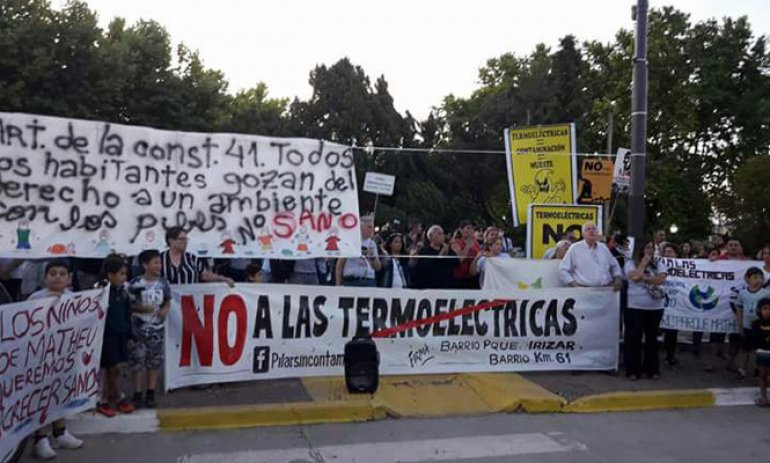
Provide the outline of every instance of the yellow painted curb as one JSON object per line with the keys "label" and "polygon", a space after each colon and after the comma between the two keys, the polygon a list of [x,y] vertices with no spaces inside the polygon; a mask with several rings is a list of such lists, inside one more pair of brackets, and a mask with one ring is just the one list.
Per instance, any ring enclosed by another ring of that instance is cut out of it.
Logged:
{"label": "yellow painted curb", "polygon": [[[455,374],[437,374],[435,375],[407,375],[381,376],[378,390],[375,394],[363,396],[371,399],[374,407],[386,411],[388,415],[396,417],[425,417],[471,415],[487,414],[495,412],[482,398]],[[343,377],[311,377],[302,379],[303,385],[310,396],[317,402],[334,401],[348,401],[361,400],[362,395],[348,394]]]}
{"label": "yellow painted curb", "polygon": [[488,404],[491,410],[495,412],[513,412],[521,410],[533,413],[555,413],[560,411],[567,403],[565,399],[518,374],[512,373],[478,373],[476,374],[460,374],[460,379]]}
{"label": "yellow painted curb", "polygon": [[709,407],[715,405],[715,398],[713,392],[706,390],[664,390],[656,391],[618,392],[601,394],[582,397],[570,403],[562,409],[563,412],[586,413],[622,411],[638,411],[664,409]]}
{"label": "yellow painted curb", "polygon": [[351,401],[340,402],[305,402],[270,405],[218,407],[204,407],[198,408],[158,410],[159,429],[166,430],[203,429],[218,428],[237,428],[267,426],[282,426],[339,422],[348,422],[367,421],[387,417],[385,410],[375,406],[368,400]]}

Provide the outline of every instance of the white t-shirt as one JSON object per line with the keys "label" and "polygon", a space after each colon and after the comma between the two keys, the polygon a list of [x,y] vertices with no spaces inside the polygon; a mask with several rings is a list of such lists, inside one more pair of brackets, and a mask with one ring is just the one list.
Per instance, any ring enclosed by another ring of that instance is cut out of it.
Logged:
{"label": "white t-shirt", "polygon": [[[375,279],[375,272],[368,259],[364,257],[359,258],[348,258],[346,259],[343,271],[343,278]],[[377,247],[373,240],[367,239],[362,241],[362,256],[366,255],[363,248],[369,249],[369,253],[371,257],[378,256]]]}
{"label": "white t-shirt", "polygon": [[396,257],[391,260],[393,267],[393,273],[392,288],[405,288],[405,283],[404,279],[403,270],[399,261]]}
{"label": "white t-shirt", "polygon": [[[635,282],[628,278],[628,307],[633,309],[648,310],[658,310],[664,308],[666,298],[657,299],[652,297],[647,290],[643,281]],[[635,271],[637,265],[631,260],[625,262],[624,270],[626,277],[631,272]]]}

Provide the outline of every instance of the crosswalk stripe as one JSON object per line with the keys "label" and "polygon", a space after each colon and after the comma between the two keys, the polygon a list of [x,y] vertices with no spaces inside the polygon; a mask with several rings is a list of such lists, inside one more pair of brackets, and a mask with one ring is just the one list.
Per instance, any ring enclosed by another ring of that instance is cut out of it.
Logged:
{"label": "crosswalk stripe", "polygon": [[315,448],[298,448],[187,455],[179,458],[177,463],[285,463],[289,462],[316,463],[330,462],[339,463],[409,463],[484,458],[586,450],[585,444],[567,439],[562,433],[522,433],[524,434],[492,435],[393,442],[376,442],[323,446]]}

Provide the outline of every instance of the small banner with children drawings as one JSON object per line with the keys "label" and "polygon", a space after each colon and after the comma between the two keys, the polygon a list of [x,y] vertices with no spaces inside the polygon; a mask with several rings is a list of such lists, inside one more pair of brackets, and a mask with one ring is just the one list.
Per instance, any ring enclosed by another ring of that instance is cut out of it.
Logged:
{"label": "small banner with children drawings", "polygon": [[56,256],[102,257],[113,251],[134,255],[145,249],[165,248],[164,230],[181,225],[189,234],[188,251],[204,257],[267,257],[289,259],[311,257],[360,256],[359,208],[352,147],[317,140],[216,133],[175,132],[94,121],[0,112],[0,257],[42,258]]}
{"label": "small banner with children drawings", "polygon": [[105,317],[109,292],[106,288],[75,293],[66,293],[58,298],[54,297],[4,305],[0,311],[0,425],[0,456],[6,455],[22,440],[38,429],[56,420],[93,408],[99,396],[99,373]]}

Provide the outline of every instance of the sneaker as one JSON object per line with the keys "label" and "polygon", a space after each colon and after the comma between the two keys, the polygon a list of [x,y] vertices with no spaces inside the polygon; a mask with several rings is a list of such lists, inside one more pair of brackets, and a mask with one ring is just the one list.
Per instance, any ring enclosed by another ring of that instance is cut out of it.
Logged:
{"label": "sneaker", "polygon": [[33,453],[34,457],[41,460],[51,460],[57,457],[57,455],[51,445],[50,439],[48,437],[44,437],[35,442]]}
{"label": "sneaker", "polygon": [[127,400],[124,399],[117,403],[117,410],[121,413],[125,414],[129,414],[135,411],[135,406]]}
{"label": "sneaker", "polygon": [[110,404],[106,403],[101,403],[97,405],[96,410],[99,413],[109,418],[116,416],[116,410]]}
{"label": "sneaker", "polygon": [[155,394],[153,393],[148,392],[146,395],[145,404],[144,402],[145,407],[149,409],[153,409],[157,407],[157,402],[155,398]]}
{"label": "sneaker", "polygon": [[132,400],[132,404],[133,404],[135,410],[141,408],[143,405],[142,393],[138,392],[133,394]]}
{"label": "sneaker", "polygon": [[53,444],[56,448],[67,449],[77,449],[83,447],[83,441],[77,438],[71,434],[68,430],[64,430],[63,434],[57,437],[53,437]]}

